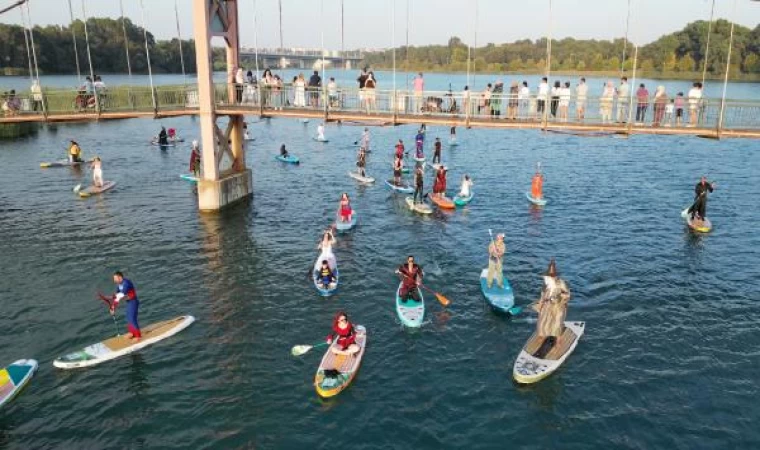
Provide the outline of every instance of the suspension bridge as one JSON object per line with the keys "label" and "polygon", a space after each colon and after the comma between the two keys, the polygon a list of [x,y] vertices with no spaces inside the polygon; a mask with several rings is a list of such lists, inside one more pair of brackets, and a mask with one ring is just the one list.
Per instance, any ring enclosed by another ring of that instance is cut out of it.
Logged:
{"label": "suspension bridge", "polygon": [[[361,53],[325,51],[323,34],[321,50],[301,51],[242,49],[239,40],[238,0],[192,0],[197,76],[197,83],[165,86],[154,85],[147,34],[144,24],[144,5],[140,0],[148,71],[149,86],[121,86],[63,89],[41,88],[37,91],[17,95],[5,101],[0,123],[43,122],[70,122],[148,117],[159,118],[192,115],[199,116],[202,140],[202,178],[198,184],[199,208],[204,211],[216,210],[252,195],[251,171],[246,165],[243,144],[244,117],[249,114],[262,117],[311,118],[347,124],[389,126],[411,123],[452,126],[513,129],[532,129],[592,137],[639,134],[672,135],[693,135],[718,139],[727,137],[760,138],[760,102],[725,98],[730,69],[727,63],[722,97],[689,103],[691,118],[679,126],[661,119],[634,122],[635,98],[615,99],[625,107],[624,119],[612,123],[604,111],[612,108],[613,98],[589,97],[583,100],[583,114],[579,99],[568,98],[560,115],[548,114],[554,98],[533,96],[519,97],[514,93],[492,94],[490,104],[500,106],[496,115],[493,107],[480,108],[480,100],[466,91],[413,91],[397,88],[395,64],[395,21],[393,28],[393,89],[382,90],[366,87],[340,87],[323,82],[321,87],[312,89],[292,84],[276,84],[266,77],[247,83],[237,83],[235,75],[243,56],[253,56],[256,72],[260,74],[259,62],[269,58],[297,58],[319,64],[325,81],[326,60],[347,63],[361,61]],[[20,7],[24,21],[30,76],[41,85],[28,0],[18,0],[11,8]],[[211,38],[222,37],[225,44],[227,81],[215,84],[213,77]],[[86,0],[82,0],[86,52],[90,75],[94,78],[87,25]],[[175,12],[181,59],[182,55],[178,6],[175,0]],[[547,39],[547,76],[551,63],[551,41]],[[228,119],[224,130],[217,124],[220,116]],[[634,55],[632,85],[636,85],[636,59]],[[733,23],[728,55],[730,61],[733,32]],[[129,46],[125,45],[126,58],[129,64]],[[258,16],[254,11],[254,31]],[[77,38],[72,36],[76,53]]]}

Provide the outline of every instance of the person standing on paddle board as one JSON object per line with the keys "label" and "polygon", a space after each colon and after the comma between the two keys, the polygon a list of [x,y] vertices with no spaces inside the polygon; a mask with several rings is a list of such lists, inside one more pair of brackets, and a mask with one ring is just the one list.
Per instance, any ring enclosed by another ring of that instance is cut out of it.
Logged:
{"label": "person standing on paddle board", "polygon": [[[356,333],[354,327],[348,318],[345,312],[339,310],[334,319],[332,329],[332,333],[328,335],[326,340],[327,344],[332,344],[333,340],[337,338],[337,346],[331,347],[332,352],[339,355],[352,355],[358,352],[360,348],[356,341]],[[336,367],[335,369],[340,369]]]}
{"label": "person standing on paddle board", "polygon": [[489,253],[489,261],[487,277],[487,285],[489,289],[491,288],[495,277],[499,288],[503,289],[504,285],[503,278],[503,259],[506,249],[504,242],[504,234],[499,232],[496,236],[496,240],[491,242],[488,249]]}
{"label": "person standing on paddle board", "polygon": [[394,184],[397,186],[401,186],[401,180],[403,165],[402,159],[397,155],[394,160],[393,166]]}
{"label": "person standing on paddle board", "polygon": [[706,177],[702,176],[700,180],[695,187],[695,197],[694,202],[688,211],[691,216],[691,220],[695,220],[695,216],[701,222],[706,216],[706,208],[708,192],[712,193],[717,184],[708,182]]}
{"label": "person standing on paddle board", "polygon": [[93,175],[93,185],[99,188],[103,186],[102,163],[100,157],[95,157],[91,163],[91,167]]}
{"label": "person standing on paddle board", "polygon": [[200,173],[201,165],[201,157],[199,149],[199,145],[197,140],[193,140],[191,146],[190,167],[189,165],[190,170],[194,175],[195,177],[199,177]]}
{"label": "person standing on paddle board", "polygon": [[456,140],[456,126],[452,126],[451,128],[450,126],[450,140],[451,142],[455,142]]}
{"label": "person standing on paddle board", "polygon": [[543,274],[544,284],[540,298],[529,306],[538,313],[538,318],[536,332],[537,336],[542,340],[542,344],[533,356],[542,358],[555,346],[560,344],[560,340],[565,328],[564,323],[571,294],[569,288],[564,280],[560,279],[557,272],[555,259],[551,258],[547,271]]}
{"label": "person standing on paddle board", "polygon": [[434,144],[434,153],[432,161],[433,164],[438,163],[440,164],[441,160],[441,151],[442,145],[440,139],[441,138],[436,137]]}
{"label": "person standing on paddle board", "polygon": [[158,136],[158,141],[159,145],[164,146],[168,145],[168,140],[167,133],[166,129],[162,126],[160,132]]}
{"label": "person standing on paddle board", "polygon": [[395,157],[403,159],[403,158],[405,151],[404,145],[402,140],[400,139],[399,138],[398,142],[395,147]]}
{"label": "person standing on paddle board", "polygon": [[350,222],[352,218],[353,212],[351,206],[349,197],[347,193],[343,193],[341,197],[339,209],[340,220],[343,222]]}
{"label": "person standing on paddle board", "polygon": [[368,128],[365,127],[364,131],[360,140],[360,147],[364,149],[365,151],[369,152],[370,150],[370,134]]}
{"label": "person standing on paddle board", "polygon": [[318,127],[317,128],[317,139],[321,141],[325,141],[325,128],[323,123],[320,123]]}
{"label": "person standing on paddle board", "polygon": [[76,141],[72,140],[71,139],[70,144],[68,151],[69,157],[69,162],[82,162],[81,153],[81,149],[79,145]]}
{"label": "person standing on paddle board", "polygon": [[129,339],[134,339],[138,340],[142,337],[138,321],[138,316],[139,302],[134,285],[130,280],[124,277],[122,272],[118,271],[113,274],[113,282],[117,285],[117,289],[112,298],[113,300],[110,307],[110,312],[113,316],[117,307],[122,299],[126,299],[126,315],[128,332],[126,336]]}
{"label": "person standing on paddle board", "polygon": [[442,166],[437,170],[433,189],[433,193],[441,197],[445,197],[446,187],[446,168]]}
{"label": "person standing on paddle board", "polygon": [[366,165],[366,154],[365,147],[361,146],[359,150],[357,163],[356,164],[359,170],[358,169],[359,174],[363,177],[366,177],[365,169]]}
{"label": "person standing on paddle board", "polygon": [[[421,165],[418,165],[415,170],[414,180],[415,184],[415,190],[413,196],[413,200],[415,204],[422,203],[423,199],[424,174],[424,171]],[[417,200],[419,195],[419,201]]]}
{"label": "person standing on paddle board", "polygon": [[537,165],[536,172],[532,178],[531,187],[531,196],[536,199],[542,199],[542,189],[544,178],[543,174],[542,174],[540,169],[541,167],[540,161]]}
{"label": "person standing on paddle board", "polygon": [[410,299],[413,299],[418,302],[421,301],[418,287],[421,285],[424,274],[422,267],[415,263],[413,255],[409,255],[406,263],[402,264],[395,272],[401,276],[402,285],[398,296],[405,302]]}
{"label": "person standing on paddle board", "polygon": [[465,174],[462,181],[461,188],[459,193],[459,197],[466,198],[470,197],[471,193],[471,189],[474,183],[472,181],[469,176],[470,175]]}
{"label": "person standing on paddle board", "polygon": [[284,157],[282,158],[287,158],[289,155],[288,150],[287,152],[285,144],[282,144],[280,148],[280,156]]}
{"label": "person standing on paddle board", "polygon": [[424,143],[424,132],[422,128],[421,127],[418,131],[417,135],[415,137],[416,153],[416,157],[418,158],[422,158],[424,154],[424,149],[423,151]]}

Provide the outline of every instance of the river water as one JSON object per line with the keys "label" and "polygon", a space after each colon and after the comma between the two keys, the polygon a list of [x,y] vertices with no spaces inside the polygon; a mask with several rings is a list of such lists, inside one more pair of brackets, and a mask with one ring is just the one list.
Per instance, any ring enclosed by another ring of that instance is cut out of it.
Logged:
{"label": "river water", "polygon": [[[329,125],[327,145],[312,141],[316,122],[248,119],[255,140],[247,150],[256,190],[251,201],[216,214],[201,215],[191,186],[177,177],[186,170],[190,150],[185,146],[163,152],[146,144],[160,123],[146,119],[59,126],[22,140],[0,143],[0,231],[0,330],[0,365],[28,357],[39,359],[41,368],[24,393],[0,413],[0,448],[419,448],[750,448],[760,446],[758,391],[760,371],[758,286],[760,243],[757,233],[760,159],[757,141],[657,136],[587,138],[517,130],[459,130],[460,147],[443,149],[450,169],[450,193],[465,172],[474,178],[475,199],[466,209],[424,217],[411,214],[381,183],[363,188],[348,177],[361,127]],[[568,319],[586,321],[586,334],[559,372],[535,386],[520,387],[511,382],[512,363],[535,327],[523,317],[507,320],[486,309],[477,279],[486,262],[489,228],[507,233],[506,272],[521,306],[537,298],[546,265],[552,256],[573,292]],[[122,269],[135,283],[141,299],[142,326],[182,314],[193,314],[198,321],[182,333],[141,352],[88,369],[62,371],[51,367],[56,356],[114,335],[113,323],[94,292],[113,289],[109,276]],[[323,340],[339,308],[368,329],[368,346],[361,371],[349,389],[330,401],[320,401],[311,385],[322,351],[291,357],[291,346]],[[349,192],[360,218],[358,228],[339,239],[336,250],[342,284],[334,297],[320,298],[305,274],[314,262],[319,232],[330,224],[341,192]],[[428,295],[426,324],[416,333],[401,328],[394,313],[395,267],[412,253],[427,271],[427,284],[453,301],[445,310]],[[71,190],[89,175],[69,169],[39,169],[39,162],[62,158],[64,143],[75,137],[87,156],[103,157],[105,179],[118,181],[117,188],[102,196],[82,201]],[[703,173],[719,184],[707,207],[714,231],[699,237],[687,231],[678,213],[691,202],[694,185]],[[411,146],[414,127],[373,128],[373,149],[367,169],[380,180],[389,176],[393,141],[401,137]],[[535,161],[543,161],[547,207],[532,209],[525,198]],[[197,121],[191,118],[162,119],[190,140],[199,134]],[[303,161],[300,166],[283,165],[272,159],[282,141]],[[447,129],[430,127],[427,136],[446,138]]]}

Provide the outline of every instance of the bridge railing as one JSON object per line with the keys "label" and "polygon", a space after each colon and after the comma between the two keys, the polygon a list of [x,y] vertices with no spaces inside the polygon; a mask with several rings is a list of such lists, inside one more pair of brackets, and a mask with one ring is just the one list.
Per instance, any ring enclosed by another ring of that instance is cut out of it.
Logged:
{"label": "bridge railing", "polygon": [[[340,87],[303,88],[287,85],[278,88],[261,84],[232,86],[222,83],[214,85],[214,99],[217,107],[238,110],[251,114],[266,113],[270,111],[308,111],[328,115],[343,112],[370,116],[407,117],[436,117],[462,121],[490,121],[539,123],[548,125],[569,123],[591,125],[619,124],[631,121],[638,126],[717,128],[721,106],[721,99],[705,99],[692,105],[687,98],[682,100],[680,119],[674,102],[671,109],[666,107],[670,100],[657,106],[651,98],[641,110],[635,98],[632,105],[625,100],[589,96],[585,101],[574,96],[543,99],[533,95],[524,98],[507,93],[491,94],[490,99],[479,93],[436,91],[415,92],[402,90],[364,89]],[[119,86],[88,93],[75,89],[47,89],[41,94],[23,93],[11,96],[7,94],[2,100],[2,112],[4,116],[28,115],[45,116],[50,120],[70,118],[77,115],[87,118],[106,113],[180,114],[198,109],[198,93],[195,85],[166,85],[153,88],[138,86]],[[722,125],[723,129],[760,129],[760,101],[726,100]]]}

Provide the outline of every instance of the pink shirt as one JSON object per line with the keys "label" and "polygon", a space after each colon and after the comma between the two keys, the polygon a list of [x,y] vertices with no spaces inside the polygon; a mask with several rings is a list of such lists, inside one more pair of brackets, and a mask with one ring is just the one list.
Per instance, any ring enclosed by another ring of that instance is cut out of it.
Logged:
{"label": "pink shirt", "polygon": [[413,84],[414,90],[420,92],[424,90],[424,81],[422,77],[416,77],[414,80]]}

